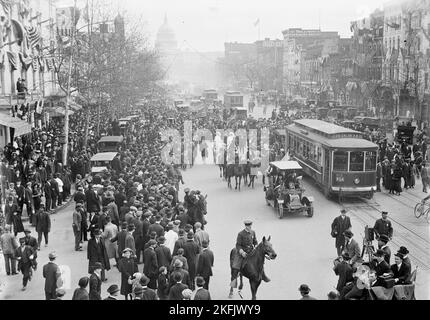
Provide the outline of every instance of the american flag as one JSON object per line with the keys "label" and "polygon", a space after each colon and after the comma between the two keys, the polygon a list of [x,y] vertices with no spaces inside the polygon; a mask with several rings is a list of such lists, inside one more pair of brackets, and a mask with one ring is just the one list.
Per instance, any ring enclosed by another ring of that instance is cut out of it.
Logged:
{"label": "american flag", "polygon": [[28,36],[28,38],[30,42],[32,48],[36,48],[38,47],[40,43],[41,37],[36,27],[29,26],[24,28],[26,29]]}
{"label": "american flag", "polygon": [[9,16],[11,11],[12,3],[14,1],[10,0],[0,0],[0,3],[3,9],[5,14],[7,15],[5,16]]}

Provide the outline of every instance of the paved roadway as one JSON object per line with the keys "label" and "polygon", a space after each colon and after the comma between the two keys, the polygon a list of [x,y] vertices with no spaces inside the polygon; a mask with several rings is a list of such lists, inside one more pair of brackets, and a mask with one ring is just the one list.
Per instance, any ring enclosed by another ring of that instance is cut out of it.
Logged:
{"label": "paved roadway", "polygon": [[[230,279],[229,260],[229,252],[235,244],[237,234],[243,227],[243,220],[250,219],[254,221],[254,226],[259,241],[264,236],[272,236],[272,244],[278,255],[275,261],[267,261],[265,266],[268,276],[273,280],[269,283],[262,283],[257,295],[258,299],[297,299],[299,295],[298,288],[300,284],[307,283],[312,289],[311,295],[319,299],[326,299],[326,294],[335,287],[337,279],[332,270],[333,260],[336,256],[333,239],[330,235],[330,224],[339,213],[340,205],[332,200],[327,200],[319,190],[308,180],[304,181],[307,194],[315,197],[315,215],[311,219],[304,215],[293,215],[278,219],[273,208],[267,206],[264,199],[261,178],[256,181],[255,190],[244,186],[240,192],[233,189],[228,189],[225,181],[220,178],[218,167],[210,165],[196,165],[183,173],[185,183],[179,197],[183,198],[183,188],[199,189],[204,194],[208,194],[207,230],[210,234],[211,242],[210,246],[215,255],[214,276],[211,280],[210,286],[211,294],[214,299],[227,299]],[[417,220],[413,215],[413,207],[424,195],[421,190],[421,184],[417,183],[416,188],[402,193],[400,197],[387,195],[387,192],[376,194],[374,200],[346,203],[350,211],[355,238],[361,244],[365,224],[372,225],[380,215],[379,210],[386,209],[390,214],[394,229],[394,240],[390,247],[394,253],[400,245],[405,245],[411,252],[412,263],[419,266],[416,293],[417,299],[430,299],[430,264],[429,251],[430,241],[429,226],[424,219]],[[67,290],[66,299],[70,299],[80,277],[87,275],[86,243],[82,252],[74,252],[73,235],[71,227],[73,204],[52,216],[52,228],[49,247],[39,251],[39,267],[25,292],[20,291],[22,276],[5,277],[3,261],[0,261],[0,299],[18,299],[22,300],[35,299],[44,299],[42,267],[48,260],[48,253],[54,249],[58,255],[57,264],[70,266],[71,272],[71,289]],[[106,288],[113,283],[120,284],[120,273],[114,269],[107,273],[108,281],[102,285],[102,297],[107,296]],[[242,293],[245,300],[250,298],[249,285],[245,278],[245,286]],[[240,299],[236,292],[233,299]]]}

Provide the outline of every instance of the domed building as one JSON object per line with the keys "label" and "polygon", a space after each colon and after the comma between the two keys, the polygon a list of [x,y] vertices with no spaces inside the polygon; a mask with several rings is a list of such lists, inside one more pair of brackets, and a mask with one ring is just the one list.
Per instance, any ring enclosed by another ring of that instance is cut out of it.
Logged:
{"label": "domed building", "polygon": [[161,55],[165,55],[176,54],[178,50],[178,46],[175,34],[173,30],[168,24],[167,15],[165,15],[164,22],[159,29],[157,33],[155,45],[155,48],[159,51]]}

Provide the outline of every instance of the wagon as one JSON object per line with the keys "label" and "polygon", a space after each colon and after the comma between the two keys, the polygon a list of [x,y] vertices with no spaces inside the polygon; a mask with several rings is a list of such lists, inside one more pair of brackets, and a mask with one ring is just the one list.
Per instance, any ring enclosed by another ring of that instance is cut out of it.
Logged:
{"label": "wagon", "polygon": [[314,213],[313,201],[314,201],[313,197],[304,195],[305,190],[302,185],[301,182],[302,177],[297,175],[301,173],[302,168],[298,162],[294,161],[278,161],[270,163],[269,174],[269,186],[264,187],[266,201],[267,205],[276,209],[279,218],[282,219],[285,214],[296,213],[306,213],[308,217],[312,217]]}

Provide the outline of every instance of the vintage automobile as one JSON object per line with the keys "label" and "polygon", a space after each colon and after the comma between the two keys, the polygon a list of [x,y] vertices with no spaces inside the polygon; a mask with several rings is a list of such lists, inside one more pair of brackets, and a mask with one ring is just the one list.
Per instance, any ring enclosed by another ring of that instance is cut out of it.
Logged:
{"label": "vintage automobile", "polygon": [[304,195],[305,189],[301,185],[302,176],[298,176],[303,169],[297,161],[276,161],[270,163],[269,173],[268,175],[269,185],[264,187],[266,201],[267,205],[274,207],[277,211],[279,219],[283,219],[285,213],[306,213],[308,217],[312,217],[314,213],[313,202],[314,201],[313,197]]}
{"label": "vintage automobile", "polygon": [[114,152],[119,151],[119,150],[123,143],[124,139],[125,138],[122,135],[118,136],[105,136],[101,137],[97,144],[99,152]]}
{"label": "vintage automobile", "polygon": [[91,174],[94,175],[101,173],[110,168],[112,160],[119,154],[116,152],[102,152],[96,154],[90,159],[91,165]]}
{"label": "vintage automobile", "polygon": [[397,142],[402,143],[400,142],[405,141],[408,145],[412,145],[413,144],[414,132],[416,128],[415,126],[406,126],[402,125],[397,127],[397,131],[396,138]]}

